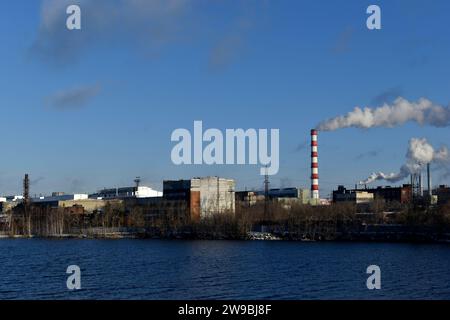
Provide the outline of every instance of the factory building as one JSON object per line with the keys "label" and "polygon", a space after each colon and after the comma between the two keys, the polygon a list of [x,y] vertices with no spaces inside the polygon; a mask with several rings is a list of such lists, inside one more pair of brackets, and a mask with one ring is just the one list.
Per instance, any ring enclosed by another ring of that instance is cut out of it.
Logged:
{"label": "factory building", "polygon": [[236,191],[235,194],[235,199],[236,203],[240,205],[240,206],[249,207],[253,206],[260,202],[264,201],[264,195],[260,195],[259,192],[255,191]]}
{"label": "factory building", "polygon": [[410,203],[412,200],[412,189],[410,184],[404,184],[399,187],[393,187],[389,186],[373,188],[355,189],[361,191],[365,191],[374,194],[374,199],[382,199],[387,202],[398,202],[404,204]]}
{"label": "factory building", "polygon": [[163,195],[162,192],[154,190],[152,188],[144,186],[135,186],[133,187],[126,187],[105,189],[101,190],[96,193],[89,195],[89,198],[96,199],[113,199],[134,198],[143,198],[160,197]]}
{"label": "factory building", "polygon": [[64,208],[68,213],[75,214],[93,213],[94,212],[103,210],[103,209],[107,203],[120,203],[121,200],[113,199],[106,200],[100,199],[89,199],[87,194],[66,194],[59,192],[53,192],[52,196],[35,198],[31,200],[31,201],[34,206],[38,206],[52,208]]}
{"label": "factory building", "polygon": [[[296,201],[299,203],[304,204],[308,204],[310,201],[311,194],[309,189],[305,189],[292,187],[290,188],[278,188],[270,189],[268,193],[269,199],[275,199],[273,200],[284,199],[291,199]],[[264,192],[259,192],[259,196],[260,195],[264,196]]]}
{"label": "factory building", "polygon": [[333,202],[338,202],[350,200],[358,204],[358,197],[362,200],[359,200],[360,203],[366,201],[363,199],[369,200],[371,196],[372,201],[375,199],[379,199],[388,202],[396,202],[404,204],[410,203],[412,198],[412,194],[411,185],[405,184],[400,187],[393,187],[389,186],[383,187],[380,186],[375,188],[351,189],[347,189],[343,186],[338,186],[337,190],[333,191]]}
{"label": "factory building", "polygon": [[438,205],[442,205],[446,204],[450,202],[450,187],[446,185],[441,185],[433,191],[433,194],[437,196],[437,201]]}
{"label": "factory building", "polygon": [[163,198],[166,200],[180,200],[187,203],[188,213],[191,219],[196,220],[210,216],[217,213],[235,212],[235,181],[231,179],[227,179],[216,177],[206,177],[202,178],[195,178],[187,180],[163,181]]}
{"label": "factory building", "polygon": [[16,202],[1,201],[0,204],[0,214],[3,214],[15,207],[18,203]]}
{"label": "factory building", "polygon": [[20,203],[22,202],[23,198],[23,196],[3,196],[1,197],[0,198],[0,214],[3,214],[12,209]]}
{"label": "factory building", "polygon": [[292,187],[293,188],[286,188],[270,189],[268,194],[270,198],[292,198],[301,199],[304,204],[307,204],[310,197],[310,190],[308,189],[304,189]]}
{"label": "factory building", "polygon": [[[282,188],[280,189],[270,189],[268,194],[270,199],[275,202],[279,204],[286,209],[290,209],[294,205],[302,204],[303,205],[310,204],[311,202],[310,189],[290,188]],[[313,204],[317,204],[316,202]]]}
{"label": "factory building", "polygon": [[21,202],[23,200],[23,196],[22,195],[18,195],[16,196],[6,196],[5,199],[6,197],[6,202]]}
{"label": "factory building", "polygon": [[38,198],[35,198],[31,199],[32,204],[33,203],[49,203],[62,201],[75,200],[84,200],[88,199],[88,195],[86,194],[65,194],[61,192],[55,192],[51,194],[53,195],[51,196],[42,196]]}
{"label": "factory building", "polygon": [[[282,204],[303,204],[305,205],[310,203],[310,190],[306,189],[291,187],[293,188],[283,188],[269,189],[268,192],[269,199],[272,201],[278,202]],[[249,207],[255,205],[259,202],[263,202],[265,198],[265,191],[240,191],[235,193],[235,197],[237,202],[242,206]]]}
{"label": "factory building", "polygon": [[346,189],[344,186],[340,185],[337,190],[333,191],[333,203],[340,203],[345,202],[352,203],[358,205],[363,205],[370,204],[374,199],[374,194],[369,192],[365,190],[354,190]]}

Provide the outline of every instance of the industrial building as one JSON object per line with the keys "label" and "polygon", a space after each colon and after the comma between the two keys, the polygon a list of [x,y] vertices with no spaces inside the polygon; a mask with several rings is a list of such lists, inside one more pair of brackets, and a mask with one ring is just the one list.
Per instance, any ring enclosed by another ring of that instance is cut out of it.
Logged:
{"label": "industrial building", "polygon": [[367,188],[357,189],[359,188],[351,189],[347,189],[343,186],[338,186],[337,190],[333,191],[333,202],[352,201],[356,203],[362,203],[366,201],[373,201],[374,199],[378,199],[383,200],[387,202],[396,202],[404,204],[411,202],[412,196],[411,185],[407,184],[403,184],[405,185],[398,187],[384,186],[386,187]]}
{"label": "industrial building", "polygon": [[[291,187],[293,188],[279,188],[271,189],[267,190],[267,200],[272,203],[276,203],[280,204],[283,208],[288,209],[292,208],[293,205],[305,205],[310,204],[311,200],[310,193],[310,189],[306,189]],[[239,205],[243,207],[250,207],[256,205],[259,201],[259,203],[263,203],[266,198],[266,190],[262,191],[242,191],[236,192],[236,200]]]}
{"label": "industrial building", "polygon": [[49,203],[62,201],[75,200],[84,200],[88,199],[88,195],[86,194],[66,194],[59,192],[55,192],[51,194],[53,195],[51,196],[41,196],[37,198],[32,198],[31,201],[33,203]]}
{"label": "industrial building", "polygon": [[0,197],[0,214],[5,213],[9,210],[10,210],[23,201],[23,196],[2,196],[4,197]]}
{"label": "industrial building", "polygon": [[448,203],[450,203],[450,187],[446,185],[440,185],[438,188],[434,189],[433,193],[436,197],[437,195],[437,204],[440,205],[444,205]]}
{"label": "industrial building", "polygon": [[292,187],[294,188],[286,188],[270,189],[267,195],[271,198],[292,198],[301,199],[302,203],[306,205],[309,201],[310,195],[310,190],[306,189],[298,188]]}
{"label": "industrial building", "polygon": [[259,202],[265,201],[264,200],[264,195],[260,195],[259,192],[255,191],[236,191],[235,193],[235,197],[236,203],[240,205],[241,206],[250,207],[255,205]]}
{"label": "industrial building", "polygon": [[63,208],[69,213],[78,213],[76,214],[92,213],[102,211],[107,203],[119,203],[122,201],[119,199],[90,199],[87,194],[66,194],[59,192],[53,192],[52,196],[35,198],[31,199],[31,203],[35,206],[38,206],[50,208]]}
{"label": "industrial building", "polygon": [[374,194],[369,192],[366,190],[356,190],[346,189],[344,186],[340,185],[337,190],[333,191],[333,202],[336,203],[346,202],[351,203],[358,205],[366,205],[372,203],[374,199]]}
{"label": "industrial building", "polygon": [[[125,208],[130,209],[137,205],[143,208],[147,216],[159,216],[170,213],[180,214],[194,220],[198,220],[217,213],[235,213],[235,180],[216,177],[205,177],[186,180],[168,181],[163,181],[164,192],[159,192],[148,187],[139,185],[139,179],[135,180],[136,186],[132,187],[104,189],[91,195],[83,194],[65,194],[61,192],[53,192],[51,196],[43,196],[31,199],[30,202],[35,206],[40,206],[50,208],[65,208],[66,212],[77,213],[89,213],[101,211],[107,203],[116,203],[124,204]],[[9,210],[22,201],[15,197],[1,197],[0,208],[3,212]]]}
{"label": "industrial building", "polygon": [[89,198],[96,199],[113,199],[134,198],[141,198],[160,197],[163,195],[162,192],[154,190],[152,188],[145,186],[135,186],[133,187],[123,187],[117,188],[103,189],[93,194],[89,195]]}
{"label": "industrial building", "polygon": [[1,201],[0,204],[0,214],[3,214],[15,207],[18,203],[16,202]]}
{"label": "industrial building", "polygon": [[195,178],[188,180],[180,180],[170,181],[168,180],[163,182],[163,198],[166,200],[180,200],[186,203],[189,212],[188,213],[191,219],[196,220],[205,218],[214,214],[227,212],[235,214],[235,181],[232,179],[228,179],[216,177],[205,177],[203,178]]}
{"label": "industrial building", "polygon": [[404,204],[410,203],[412,200],[412,189],[410,184],[403,184],[402,186],[396,187],[387,186],[381,187],[372,188],[356,189],[358,191],[364,191],[373,194],[375,199],[381,199],[387,202],[398,202]]}
{"label": "industrial building", "polygon": [[[269,199],[277,201],[284,201],[288,202],[287,199],[293,200],[289,202],[296,202],[300,204],[310,204],[310,194],[311,194],[309,189],[305,189],[292,187],[293,188],[281,188],[269,189],[268,194]],[[264,192],[259,192],[260,195],[264,196]]]}
{"label": "industrial building", "polygon": [[[305,205],[310,203],[310,189],[305,189],[292,187],[290,188],[279,188],[269,189],[267,193],[269,200],[274,201],[287,203],[294,204],[303,204]],[[252,206],[256,204],[265,200],[265,191],[239,191],[235,193],[236,200],[240,205],[247,206]]]}

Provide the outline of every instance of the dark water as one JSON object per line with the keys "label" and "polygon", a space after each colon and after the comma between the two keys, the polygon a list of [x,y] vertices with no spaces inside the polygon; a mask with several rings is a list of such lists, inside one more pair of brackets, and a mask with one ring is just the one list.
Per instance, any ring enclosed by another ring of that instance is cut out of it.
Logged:
{"label": "dark water", "polygon": [[[450,299],[450,245],[381,244],[371,243],[331,243],[267,242],[124,240],[33,240],[0,240],[0,299],[7,299]],[[66,268],[70,265],[78,265],[81,269],[81,291],[69,291],[66,286]],[[381,290],[368,290],[366,286],[366,267],[373,264],[381,266]]]}

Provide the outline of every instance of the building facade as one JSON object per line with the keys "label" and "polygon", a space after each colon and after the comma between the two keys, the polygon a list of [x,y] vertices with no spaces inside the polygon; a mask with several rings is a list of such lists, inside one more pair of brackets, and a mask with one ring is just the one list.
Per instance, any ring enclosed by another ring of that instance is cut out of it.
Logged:
{"label": "building facade", "polygon": [[374,194],[374,199],[382,199],[387,202],[398,202],[404,204],[412,202],[412,189],[410,184],[404,184],[400,187],[391,187],[389,186],[373,188],[357,189],[359,191],[365,191]]}
{"label": "building facade", "polygon": [[337,190],[333,191],[333,203],[340,203],[345,202],[352,203],[358,205],[366,205],[371,203],[374,199],[374,194],[369,192],[365,190],[353,190],[347,189],[343,186],[338,186]]}
{"label": "building facade", "polygon": [[442,205],[446,204],[450,202],[450,187],[446,185],[441,185],[433,191],[433,194],[437,196],[437,201],[438,205]]}
{"label": "building facade", "polygon": [[227,179],[216,177],[206,177],[202,178],[195,178],[188,180],[163,181],[163,198],[169,200],[182,200],[186,202],[189,209],[189,214],[191,219],[196,220],[202,219],[210,216],[214,214],[229,213],[235,214],[235,181],[231,179]]}

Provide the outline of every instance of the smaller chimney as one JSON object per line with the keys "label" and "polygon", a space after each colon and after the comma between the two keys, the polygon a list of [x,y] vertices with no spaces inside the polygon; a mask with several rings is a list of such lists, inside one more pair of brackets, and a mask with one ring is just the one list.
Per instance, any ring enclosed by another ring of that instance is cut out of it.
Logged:
{"label": "smaller chimney", "polygon": [[422,198],[423,196],[423,174],[422,170],[423,172],[422,168],[421,168],[419,176],[419,181],[420,189],[419,193]]}
{"label": "smaller chimney", "polygon": [[428,163],[427,166],[427,181],[428,195],[430,198],[431,200],[432,193],[432,189],[431,176],[430,163]]}

